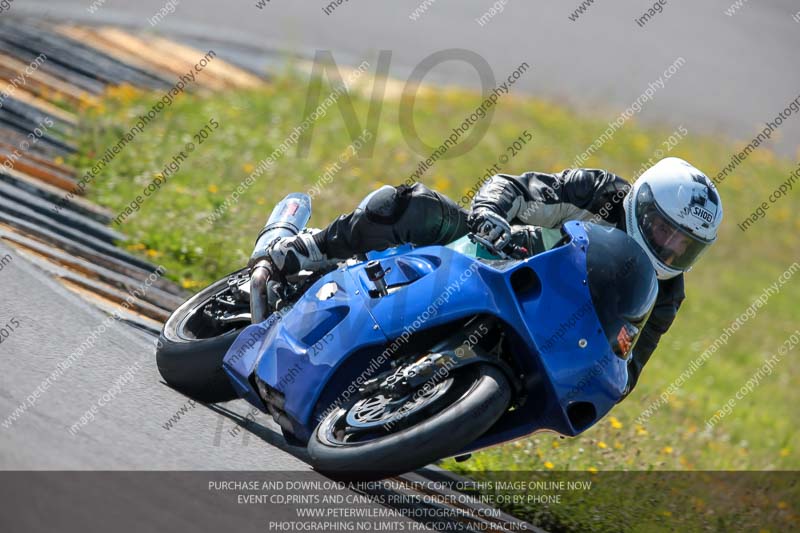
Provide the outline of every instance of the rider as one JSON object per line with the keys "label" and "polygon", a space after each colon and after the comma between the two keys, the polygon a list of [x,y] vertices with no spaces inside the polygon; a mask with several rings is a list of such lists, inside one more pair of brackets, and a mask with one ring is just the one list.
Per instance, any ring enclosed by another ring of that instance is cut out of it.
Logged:
{"label": "rider", "polygon": [[656,303],[635,347],[629,365],[627,394],[636,384],[641,371],[663,335],[671,325],[685,296],[683,275],[716,238],[723,212],[720,198],[713,183],[698,169],[678,158],[666,158],[648,169],[632,186],[622,178],[604,170],[588,169],[569,169],[557,174],[530,172],[517,176],[501,174],[491,177],[479,190],[468,213],[447,197],[420,184],[382,187],[368,195],[353,212],[339,217],[323,230],[275,240],[267,249],[254,252],[250,265],[266,257],[274,270],[283,275],[328,268],[337,261],[373,250],[380,250],[406,243],[418,245],[448,244],[471,231],[495,253],[501,252],[514,237],[510,222],[556,229],[568,220],[583,220],[616,227],[627,232],[646,252],[656,271],[659,287]]}

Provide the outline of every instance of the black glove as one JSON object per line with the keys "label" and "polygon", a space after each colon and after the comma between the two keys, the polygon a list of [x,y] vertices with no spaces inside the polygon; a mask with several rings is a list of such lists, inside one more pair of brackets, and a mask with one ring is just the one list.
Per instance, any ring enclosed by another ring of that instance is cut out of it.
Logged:
{"label": "black glove", "polygon": [[488,251],[496,255],[503,255],[504,248],[509,244],[512,234],[510,223],[504,217],[489,209],[485,208],[479,208],[471,213],[468,218],[468,224],[470,229],[473,234],[474,239],[486,247]]}

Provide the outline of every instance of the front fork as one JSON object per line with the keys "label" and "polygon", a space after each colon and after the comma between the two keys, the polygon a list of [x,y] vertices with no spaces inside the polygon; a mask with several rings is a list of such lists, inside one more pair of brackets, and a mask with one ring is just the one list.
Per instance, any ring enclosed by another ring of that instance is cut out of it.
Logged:
{"label": "front fork", "polygon": [[512,367],[498,356],[494,355],[481,345],[483,340],[497,333],[496,328],[501,327],[496,318],[489,316],[480,316],[468,323],[464,329],[433,346],[426,354],[412,363],[401,366],[387,378],[381,378],[365,383],[360,392],[369,393],[381,389],[393,396],[399,397],[421,387],[443,373],[448,376],[451,371],[468,365],[482,362],[499,367],[506,375],[519,398],[525,386]]}
{"label": "front fork", "polygon": [[268,314],[267,285],[270,276],[269,263],[265,260],[260,260],[251,268],[250,291],[250,301],[251,323],[255,324],[263,322],[266,318]]}

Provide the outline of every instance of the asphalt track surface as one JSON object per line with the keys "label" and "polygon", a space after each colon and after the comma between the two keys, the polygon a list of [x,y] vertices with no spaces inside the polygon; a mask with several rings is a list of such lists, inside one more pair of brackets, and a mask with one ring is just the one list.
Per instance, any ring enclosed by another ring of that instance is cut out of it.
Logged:
{"label": "asphalt track surface", "polygon": [[[245,423],[249,404],[235,401],[220,405],[221,414],[199,403],[192,407],[187,398],[164,385],[155,365],[155,336],[116,321],[102,333],[99,328],[107,316],[31,264],[14,250],[0,243],[0,255],[10,254],[14,259],[0,271],[0,323],[5,324],[15,317],[20,326],[0,345],[3,371],[0,380],[0,423],[9,422],[8,416],[67,358],[97,331],[93,346],[79,356],[15,422],[0,426],[0,469],[183,470],[309,470],[307,464],[291,453],[304,457],[302,449],[286,447],[278,429],[267,423],[268,416],[258,416],[255,423]],[[163,426],[183,407],[186,413],[168,430]],[[94,420],[86,414],[96,405]],[[82,415],[88,424],[80,424]],[[250,430],[242,429],[237,420]],[[78,422],[79,428],[69,431]]]}
{"label": "asphalt track surface", "polygon": [[[346,0],[328,15],[322,10],[330,1],[270,0],[259,10],[255,0],[184,0],[155,27],[155,31],[243,45],[242,55],[251,63],[267,67],[272,57],[246,48],[293,52],[312,57],[316,50],[331,50],[338,62],[354,64],[375,57],[378,50],[392,50],[391,75],[403,80],[426,55],[452,47],[473,50],[488,60],[498,81],[525,60],[534,67],[514,86],[514,91],[542,95],[612,119],[631,104],[680,56],[687,62],[639,113],[639,120],[687,126],[691,133],[704,133],[747,142],[800,94],[800,71],[797,67],[797,51],[800,47],[800,24],[792,18],[800,9],[795,0],[745,3],[732,17],[724,14],[735,0],[668,0],[662,12],[641,27],[634,21],[654,3],[629,0],[597,0],[574,22],[567,17],[580,5],[580,0],[506,0],[505,9],[482,26],[475,21],[492,7],[494,0],[431,0],[427,11],[415,22],[408,17],[424,0]],[[17,11],[94,22],[112,21],[150,29],[149,19],[167,4],[164,0],[107,0],[93,13],[88,13],[89,0],[58,0],[18,2]],[[448,61],[429,74],[428,81],[478,86],[474,68]],[[773,137],[771,146],[784,156],[797,157],[800,140],[800,119],[795,114]]]}

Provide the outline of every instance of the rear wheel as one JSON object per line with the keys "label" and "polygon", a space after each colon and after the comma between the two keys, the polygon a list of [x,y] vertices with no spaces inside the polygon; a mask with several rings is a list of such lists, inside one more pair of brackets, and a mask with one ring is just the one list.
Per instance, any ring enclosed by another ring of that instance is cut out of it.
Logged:
{"label": "rear wheel", "polygon": [[198,400],[211,403],[233,400],[238,397],[222,367],[224,355],[242,330],[250,323],[249,298],[249,280],[248,269],[243,269],[229,275],[200,291],[175,310],[165,324],[160,335],[156,356],[158,369],[165,381],[174,388]]}
{"label": "rear wheel", "polygon": [[500,369],[491,364],[478,363],[455,369],[439,381],[430,380],[424,385],[399,396],[378,390],[368,394],[348,407],[335,410],[321,420],[308,444],[313,466],[318,470],[336,477],[367,479],[376,479],[417,469],[439,459],[453,455],[487,431],[505,412],[511,400],[511,392],[508,380]]}

